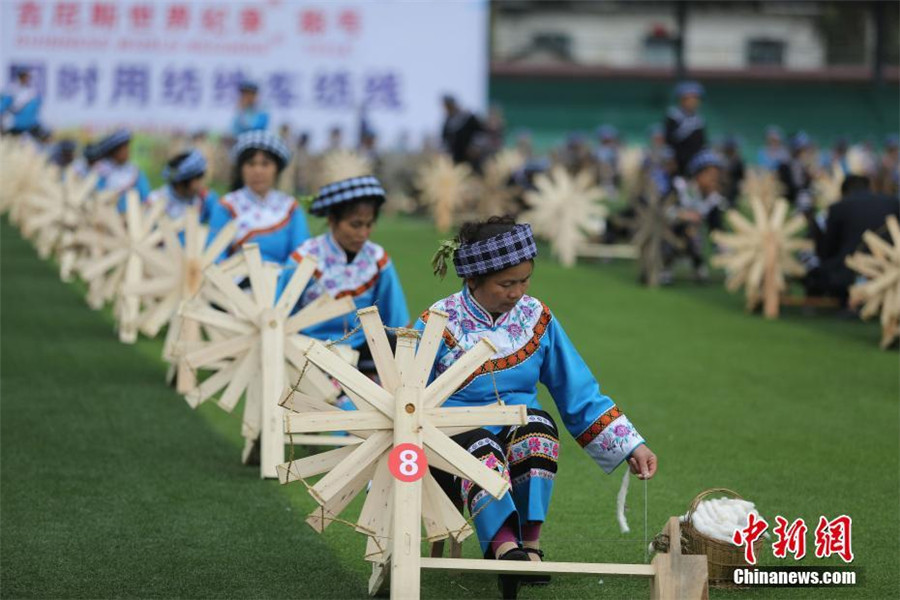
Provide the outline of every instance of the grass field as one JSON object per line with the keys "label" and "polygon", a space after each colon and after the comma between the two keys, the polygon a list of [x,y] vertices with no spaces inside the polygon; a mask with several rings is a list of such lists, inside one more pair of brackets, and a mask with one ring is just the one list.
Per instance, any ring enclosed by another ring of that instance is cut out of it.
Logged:
{"label": "grass field", "polygon": [[[160,340],[140,340],[134,347],[118,344],[109,314],[89,311],[78,287],[60,284],[53,264],[43,262],[5,221],[0,230],[0,268],[2,400],[0,404],[0,524],[2,536],[0,591],[3,597],[364,598],[369,565],[362,560],[364,537],[336,524],[320,537],[302,522],[314,504],[300,487],[259,480],[257,470],[240,466],[239,418],[208,404],[195,412],[165,383]],[[898,356],[877,350],[878,326],[790,311],[775,323],[743,313],[741,297],[727,295],[719,284],[701,287],[685,283],[668,290],[638,288],[632,264],[584,265],[568,271],[541,259],[530,291],[553,309],[607,392],[625,409],[660,458],[659,474],[646,485],[651,538],[670,515],[682,514],[695,494],[708,487],[728,486],[754,501],[764,516],[804,517],[812,531],[820,515],[853,517],[854,565],[862,568],[862,583],[850,589],[768,588],[711,592],[712,598],[900,598]],[[631,534],[619,534],[614,512],[621,471],[606,477],[567,436],[544,545],[551,560],[644,562],[644,487],[635,480],[629,498]],[[414,313],[455,288],[456,281],[435,282],[427,263],[438,237],[420,221],[384,220],[375,236],[394,257]],[[571,576],[542,589],[524,588],[519,598],[648,598],[648,581]],[[423,598],[495,598],[497,585],[491,576],[425,573]],[[808,565],[842,564],[839,559],[804,559]],[[766,546],[761,563],[781,564]],[[468,542],[464,553],[475,557],[476,543]]]}

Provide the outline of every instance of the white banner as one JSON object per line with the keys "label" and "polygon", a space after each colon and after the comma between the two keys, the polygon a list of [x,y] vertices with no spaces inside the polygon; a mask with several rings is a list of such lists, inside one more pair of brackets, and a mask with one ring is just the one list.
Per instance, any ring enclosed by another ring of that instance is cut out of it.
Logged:
{"label": "white banner", "polygon": [[487,0],[417,2],[390,0],[320,0],[204,1],[178,0],[1,0],[0,5],[0,66],[5,84],[16,65],[29,66],[43,96],[42,121],[51,127],[85,127],[99,131],[120,125],[151,130],[157,129],[228,131],[235,112],[238,80],[247,77],[260,83],[262,105],[270,114],[270,130],[288,122],[294,130],[311,132],[313,147],[322,147],[330,127],[342,126],[346,142],[355,140],[362,107],[382,146],[394,144],[401,135],[408,135],[412,144],[439,132],[443,117],[440,99],[445,92],[455,95],[464,107],[481,112],[486,106],[488,11]]}

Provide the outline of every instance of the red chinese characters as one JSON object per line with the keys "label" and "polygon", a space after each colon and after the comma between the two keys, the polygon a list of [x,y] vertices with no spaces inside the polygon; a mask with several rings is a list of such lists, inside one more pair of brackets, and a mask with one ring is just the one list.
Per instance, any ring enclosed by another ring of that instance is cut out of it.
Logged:
{"label": "red chinese characters", "polygon": [[37,2],[31,1],[20,2],[18,6],[17,23],[19,27],[26,28],[38,28],[41,24],[41,7]]}
{"label": "red chinese characters", "polygon": [[132,28],[139,30],[144,30],[151,27],[153,18],[153,6],[148,4],[133,5],[130,10],[130,20]]}
{"label": "red chinese characters", "polygon": [[851,537],[852,519],[846,515],[842,515],[830,521],[825,516],[821,516],[815,531],[815,556],[819,558],[829,557],[834,554],[838,555],[844,562],[850,563],[854,557],[852,550]]}
{"label": "red chinese characters", "polygon": [[754,544],[764,533],[768,527],[768,523],[762,518],[753,513],[749,513],[747,527],[735,530],[732,540],[734,544],[740,546],[745,545],[745,560],[751,565],[756,564],[757,558],[755,554]]}
{"label": "red chinese characters", "polygon": [[299,28],[301,33],[315,35],[325,32],[325,20],[324,13],[320,10],[310,10],[301,11],[299,18]]}
{"label": "red chinese characters", "polygon": [[800,560],[806,555],[806,537],[807,527],[803,519],[798,519],[788,525],[788,520],[780,516],[776,516],[776,525],[773,531],[777,538],[773,545],[773,553],[776,558],[786,558],[788,553],[792,554],[795,560]]}
{"label": "red chinese characters", "polygon": [[348,9],[340,12],[337,21],[340,29],[349,34],[354,36],[358,34],[361,28],[361,22],[359,14],[357,11]]}
{"label": "red chinese characters", "polygon": [[202,26],[205,31],[212,33],[220,34],[224,33],[226,13],[224,9],[209,7],[203,11],[201,19]]}
{"label": "red chinese characters", "polygon": [[166,29],[171,30],[184,30],[188,29],[190,21],[190,15],[188,7],[186,5],[174,4],[168,7],[166,22]]}
{"label": "red chinese characters", "polygon": [[58,26],[68,28],[77,26],[80,12],[80,6],[75,2],[58,2],[54,8],[53,23]]}
{"label": "red chinese characters", "polygon": [[260,31],[262,24],[262,15],[259,9],[254,7],[247,7],[242,10],[239,16],[240,26],[241,31],[248,34]]}
{"label": "red chinese characters", "polygon": [[91,14],[91,24],[96,27],[105,28],[112,28],[116,25],[117,14],[116,5],[112,3],[102,2],[97,2],[93,4]]}

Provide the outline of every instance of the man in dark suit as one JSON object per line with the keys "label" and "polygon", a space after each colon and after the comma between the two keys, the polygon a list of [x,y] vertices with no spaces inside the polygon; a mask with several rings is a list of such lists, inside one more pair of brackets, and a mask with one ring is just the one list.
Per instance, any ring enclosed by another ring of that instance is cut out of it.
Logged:
{"label": "man in dark suit", "polygon": [[476,166],[472,150],[472,143],[476,135],[485,130],[484,126],[478,118],[470,112],[461,108],[454,97],[447,95],[442,98],[446,116],[442,130],[442,139],[445,148],[450,154],[455,163],[467,162]]}
{"label": "man in dark suit", "polygon": [[864,231],[882,231],[888,216],[892,214],[900,218],[900,201],[896,198],[875,194],[871,191],[869,179],[865,176],[847,175],[842,186],[842,199],[829,208],[825,229],[817,243],[818,266],[808,273],[806,283],[808,295],[822,295],[838,297],[845,305],[849,288],[856,280],[856,273],[845,265],[845,258],[858,250]]}

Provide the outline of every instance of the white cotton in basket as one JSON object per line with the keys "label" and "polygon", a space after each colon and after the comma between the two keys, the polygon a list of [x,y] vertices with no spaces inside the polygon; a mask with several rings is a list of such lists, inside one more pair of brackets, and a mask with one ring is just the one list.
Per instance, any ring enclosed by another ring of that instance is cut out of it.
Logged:
{"label": "white cotton in basket", "polygon": [[[748,517],[751,513],[758,517],[760,516],[753,503],[745,500],[724,497],[717,499],[706,499],[698,503],[691,520],[694,528],[700,533],[718,541],[731,542],[735,529],[746,527]],[[680,517],[680,522],[687,522],[688,513]]]}

